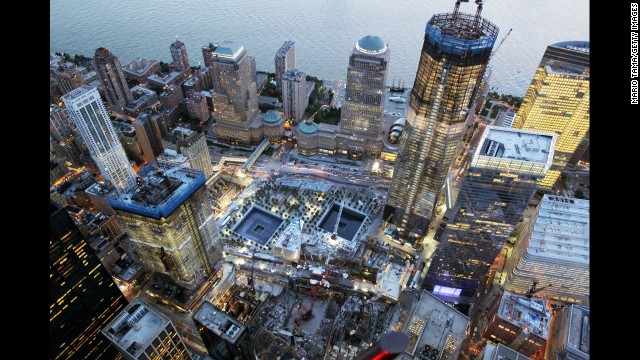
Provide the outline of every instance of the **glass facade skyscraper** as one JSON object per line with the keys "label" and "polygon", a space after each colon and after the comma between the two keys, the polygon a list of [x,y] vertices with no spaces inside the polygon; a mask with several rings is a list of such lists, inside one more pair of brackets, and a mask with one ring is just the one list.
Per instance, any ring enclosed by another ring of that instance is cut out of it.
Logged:
{"label": "glass facade skyscraper", "polygon": [[453,215],[449,219],[426,275],[423,287],[445,300],[472,296],[500,251],[504,243],[521,217],[528,204],[551,165],[557,136],[555,133],[487,126],[461,185],[455,204],[448,212]]}
{"label": "glass facade skyscraper", "polygon": [[499,30],[497,26],[477,15],[459,13],[456,8],[454,13],[435,14],[426,25],[424,41],[415,81],[411,93],[406,122],[400,142],[398,155],[383,217],[387,218],[393,215],[392,221],[404,235],[413,232],[422,235],[432,219],[434,210],[464,131],[467,114],[483,77]]}
{"label": "glass facade skyscraper", "polygon": [[120,358],[117,351],[99,332],[117,313],[127,305],[127,301],[111,277],[65,210],[50,202],[50,355],[50,359],[100,359],[109,360]]}
{"label": "glass facade skyscraper", "polygon": [[556,132],[558,136],[557,146],[552,168],[542,182],[541,186],[546,189],[551,189],[558,179],[562,171],[576,150],[584,139],[590,127],[590,47],[589,42],[581,41],[568,41],[549,45],[546,50],[523,100],[522,105],[514,121],[513,127],[517,128]]}

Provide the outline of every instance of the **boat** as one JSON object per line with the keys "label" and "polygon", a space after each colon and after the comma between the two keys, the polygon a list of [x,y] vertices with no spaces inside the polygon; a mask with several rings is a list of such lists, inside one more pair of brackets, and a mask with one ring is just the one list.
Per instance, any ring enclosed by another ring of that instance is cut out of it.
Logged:
{"label": "boat", "polygon": [[400,86],[400,83],[398,87],[395,86],[395,79],[394,79],[389,91],[392,92],[401,92],[401,93],[405,91],[406,90],[404,87],[404,82],[403,80]]}

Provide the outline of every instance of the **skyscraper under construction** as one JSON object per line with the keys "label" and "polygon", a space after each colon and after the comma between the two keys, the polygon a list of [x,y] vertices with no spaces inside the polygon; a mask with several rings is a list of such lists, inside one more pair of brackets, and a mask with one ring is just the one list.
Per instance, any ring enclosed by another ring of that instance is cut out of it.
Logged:
{"label": "skyscraper under construction", "polygon": [[430,222],[449,169],[453,161],[465,127],[465,120],[482,79],[499,31],[497,26],[481,17],[482,1],[476,1],[479,5],[475,15],[458,12],[460,1],[458,1],[453,13],[435,14],[427,23],[420,60],[411,94],[406,124],[400,142],[398,157],[385,208],[384,219],[392,217],[392,221],[404,236],[411,232],[423,235]]}

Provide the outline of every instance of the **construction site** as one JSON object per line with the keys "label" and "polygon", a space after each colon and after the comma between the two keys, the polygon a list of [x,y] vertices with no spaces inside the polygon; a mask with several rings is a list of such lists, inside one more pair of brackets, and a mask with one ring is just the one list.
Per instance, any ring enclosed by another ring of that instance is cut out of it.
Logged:
{"label": "construction site", "polygon": [[301,271],[288,278],[253,267],[249,269],[238,269],[234,283],[227,291],[216,298],[215,306],[245,325],[250,339],[243,348],[255,354],[258,359],[349,359],[362,349],[367,347],[389,329],[393,318],[397,318],[400,306],[396,302],[352,288],[345,282],[337,281],[334,276],[346,281],[341,269],[339,272],[336,264],[328,268],[310,267],[310,271]]}

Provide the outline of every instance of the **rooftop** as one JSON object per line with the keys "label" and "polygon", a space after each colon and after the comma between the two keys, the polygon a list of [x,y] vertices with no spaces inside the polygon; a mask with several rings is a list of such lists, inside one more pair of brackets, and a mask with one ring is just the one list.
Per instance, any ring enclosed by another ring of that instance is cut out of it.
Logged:
{"label": "rooftop", "polygon": [[84,96],[90,96],[90,95],[93,91],[97,92],[98,91],[96,87],[91,86],[87,85],[83,85],[67,93],[61,97],[62,101],[64,101],[68,108],[68,101],[78,99]]}
{"label": "rooftop", "polygon": [[189,160],[189,158],[183,155],[178,153],[175,149],[165,148],[163,152],[164,153],[159,154],[157,158],[158,158],[159,161],[164,161],[179,164],[187,163]]}
{"label": "rooftop", "polygon": [[318,132],[319,128],[317,124],[313,122],[314,121],[310,119],[308,120],[303,122],[298,126],[298,130],[304,134],[308,134],[309,135],[314,134]]}
{"label": "rooftop", "polygon": [[495,345],[490,343],[487,343],[483,352],[483,357],[477,359],[482,360],[531,360],[530,358],[502,344]]}
{"label": "rooftop", "polygon": [[303,225],[304,224],[303,220],[298,218],[294,220],[287,226],[283,232],[276,241],[274,245],[276,247],[287,249],[293,251],[300,251],[301,247],[301,236]]}
{"label": "rooftop", "polygon": [[424,351],[426,344],[432,349],[437,349],[438,353],[442,354],[440,359],[445,360],[452,360],[459,349],[461,342],[466,336],[466,330],[469,323],[469,318],[445,303],[427,291],[423,291],[419,293],[418,300],[414,305],[414,309],[407,322],[403,330],[410,336],[410,344],[406,351],[413,356],[418,351]]}
{"label": "rooftop", "polygon": [[202,171],[163,162],[158,162],[145,165],[138,174],[138,185],[136,189],[109,199],[109,202],[114,209],[154,218],[168,217],[182,203],[201,186],[205,183],[205,177]]}
{"label": "rooftop", "polygon": [[228,342],[235,344],[247,327],[234,317],[221,310],[209,302],[205,300],[193,316],[194,320],[198,321],[208,329]]}
{"label": "rooftop", "polygon": [[550,133],[531,130],[526,130],[491,126],[487,126],[483,135],[480,141],[476,155],[487,157],[511,159],[539,163],[546,163],[552,160],[557,135]]}
{"label": "rooftop", "polygon": [[175,127],[177,128],[173,129],[172,134],[177,136],[184,135],[184,137],[188,137],[192,135],[195,132],[187,128],[181,127]]}
{"label": "rooftop", "polygon": [[131,303],[112,320],[102,331],[106,336],[110,338],[132,356],[136,358],[150,345],[151,341],[157,337],[161,331],[166,328],[170,321],[154,309],[149,305],[138,299],[134,299]]}
{"label": "rooftop", "polygon": [[571,308],[569,328],[567,343],[567,347],[580,353],[589,354],[590,352],[590,312],[589,308],[576,305],[572,305]]}
{"label": "rooftop", "polygon": [[274,110],[269,110],[264,114],[262,118],[263,122],[271,124],[274,124],[278,122],[283,119],[283,116]]}
{"label": "rooftop", "polygon": [[284,56],[295,44],[295,42],[290,40],[288,40],[283,43],[283,44],[279,49],[276,54],[276,56]]}
{"label": "rooftop", "polygon": [[295,188],[299,188],[302,184],[302,182],[300,181],[294,180],[296,181],[288,180],[282,180],[280,183],[282,186]]}
{"label": "rooftop", "polygon": [[504,291],[498,311],[498,316],[523,329],[526,333],[531,332],[545,339],[548,337],[549,321],[551,314],[547,309],[547,304],[546,300],[535,298],[530,299],[523,296],[515,295],[507,291]]}
{"label": "rooftop", "polygon": [[325,193],[329,191],[331,189],[332,185],[329,183],[327,183],[305,182],[302,188],[308,190]]}
{"label": "rooftop", "polygon": [[162,84],[167,85],[171,82],[177,77],[181,75],[182,73],[178,71],[172,71],[174,72],[166,73],[156,73],[148,76],[147,79]]}
{"label": "rooftop", "polygon": [[306,73],[303,71],[296,69],[292,69],[290,70],[286,70],[283,75],[283,79],[286,80],[296,81],[300,82],[302,79],[306,79]]}
{"label": "rooftop", "polygon": [[213,52],[213,56],[214,55],[225,58],[236,59],[238,56],[244,49],[243,45],[230,41],[222,41]]}
{"label": "rooftop", "polygon": [[123,70],[129,71],[133,73],[141,75],[144,74],[152,68],[158,61],[145,58],[139,58],[132,61],[125,66]]}
{"label": "rooftop", "polygon": [[551,45],[551,46],[563,48],[582,52],[589,53],[590,51],[590,42],[588,41],[577,41],[573,40],[575,41],[567,41],[555,43]]}
{"label": "rooftop", "polygon": [[498,35],[499,29],[496,25],[485,19],[481,18],[476,27],[473,26],[475,22],[475,15],[460,12],[456,14],[452,13],[447,13],[435,14],[428,22],[425,29],[426,37],[426,41],[433,44],[438,44],[442,51],[457,55],[475,55],[492,49]]}
{"label": "rooftop", "polygon": [[387,46],[381,38],[377,36],[373,35],[367,35],[359,40],[356,44],[355,48],[359,51],[366,54],[379,54],[383,53],[387,50]]}
{"label": "rooftop", "polygon": [[590,252],[589,247],[590,233],[589,200],[571,198],[554,195],[545,194],[540,204],[537,216],[530,239],[527,252],[534,255],[551,259],[588,264]]}

